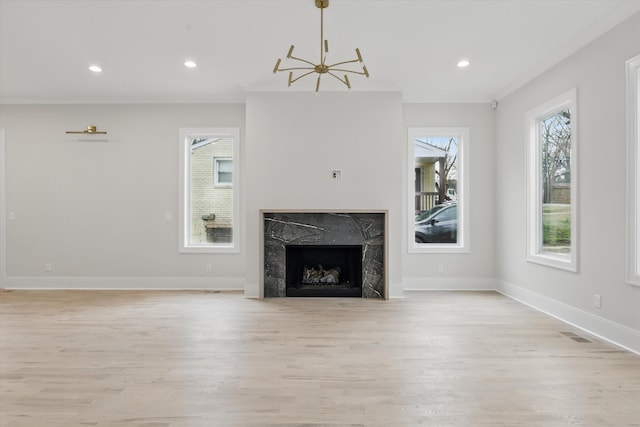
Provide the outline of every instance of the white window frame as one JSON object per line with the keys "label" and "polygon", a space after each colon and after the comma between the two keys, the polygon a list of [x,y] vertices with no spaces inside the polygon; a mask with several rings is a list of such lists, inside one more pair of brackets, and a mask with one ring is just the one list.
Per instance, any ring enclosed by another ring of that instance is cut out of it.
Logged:
{"label": "white window frame", "polygon": [[[239,228],[240,220],[239,203],[240,195],[239,189],[240,175],[240,132],[238,128],[179,128],[179,209],[179,253],[240,253],[240,235]],[[189,242],[190,237],[191,199],[191,180],[189,175],[191,168],[191,150],[190,141],[195,137],[233,138],[232,159],[232,184],[227,186],[233,186],[232,217],[232,243],[217,243],[195,244]]]}
{"label": "white window frame", "polygon": [[7,245],[6,239],[7,231],[6,212],[7,208],[6,191],[6,165],[7,167],[6,155],[5,129],[0,129],[0,289],[4,289],[6,285],[6,280],[7,273],[6,269],[7,251],[6,253]]}
{"label": "white window frame", "polygon": [[218,172],[219,174],[219,161],[231,161],[232,165],[232,171],[233,169],[233,159],[229,157],[214,157],[213,161],[214,165],[213,164],[214,172],[213,170],[214,180],[214,186],[219,187],[233,187],[233,172],[232,175],[232,182],[220,182]]}
{"label": "white window frame", "polygon": [[[526,113],[526,135],[528,147],[527,154],[527,248],[526,259],[530,262],[574,272],[578,272],[578,222],[577,209],[578,177],[578,145],[577,122],[578,118],[577,103],[577,90],[574,88],[550,100]],[[542,182],[539,128],[539,120],[568,108],[571,110],[571,157],[570,161],[571,169],[570,195],[571,211],[571,240],[569,256],[542,251]]]}
{"label": "white window frame", "polygon": [[640,286],[640,181],[640,54],[626,62],[627,81],[627,149],[628,153],[627,158],[628,163],[627,168],[627,255],[626,282],[631,285]]}
{"label": "white window frame", "polygon": [[[470,138],[469,127],[409,127],[408,132],[408,148],[407,165],[408,179],[407,183],[408,199],[407,233],[409,253],[470,253],[470,231],[469,220],[470,216],[469,173],[469,163],[466,157],[466,153]],[[457,156],[457,206],[458,230],[456,243],[415,243],[415,189],[413,184],[415,179],[415,163],[414,142],[415,138],[432,137],[453,137],[458,137]]]}

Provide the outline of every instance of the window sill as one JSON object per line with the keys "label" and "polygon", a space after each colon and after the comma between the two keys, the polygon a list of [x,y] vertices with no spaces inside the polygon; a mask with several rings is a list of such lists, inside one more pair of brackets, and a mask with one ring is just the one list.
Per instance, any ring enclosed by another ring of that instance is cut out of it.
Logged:
{"label": "window sill", "polygon": [[577,266],[575,260],[569,257],[562,257],[554,256],[550,254],[532,254],[527,257],[527,262],[533,263],[562,270],[569,271],[574,273],[578,271]]}
{"label": "window sill", "polygon": [[238,246],[231,243],[227,245],[221,244],[215,245],[197,245],[185,246],[180,248],[179,253],[191,254],[212,253],[240,253],[240,250]]}

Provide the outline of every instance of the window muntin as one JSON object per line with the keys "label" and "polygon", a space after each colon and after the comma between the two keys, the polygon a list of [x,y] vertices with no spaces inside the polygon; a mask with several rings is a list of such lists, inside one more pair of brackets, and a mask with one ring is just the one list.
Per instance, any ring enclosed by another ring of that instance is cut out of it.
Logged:
{"label": "window muntin", "polygon": [[197,129],[179,129],[181,191],[180,246],[180,252],[239,252],[239,222],[238,175],[239,133],[238,129],[201,128]]}
{"label": "window muntin", "polygon": [[640,286],[640,163],[640,55],[628,60],[626,65],[627,69],[627,174],[627,253],[626,279],[628,284]]}
{"label": "window muntin", "polygon": [[[465,172],[464,151],[469,138],[468,128],[408,128],[408,187],[409,192],[408,221],[408,250],[412,253],[428,253],[469,252],[469,241],[467,189],[468,187],[467,176]],[[439,216],[433,214],[439,211],[446,216],[445,207],[455,207],[448,212],[458,216],[442,222]],[[439,222],[429,224],[429,217]]]}
{"label": "window muntin", "polygon": [[577,271],[576,200],[577,189],[576,170],[576,91],[572,90],[534,109],[527,113],[527,126],[529,150],[528,173],[527,260],[533,262],[573,271]]}

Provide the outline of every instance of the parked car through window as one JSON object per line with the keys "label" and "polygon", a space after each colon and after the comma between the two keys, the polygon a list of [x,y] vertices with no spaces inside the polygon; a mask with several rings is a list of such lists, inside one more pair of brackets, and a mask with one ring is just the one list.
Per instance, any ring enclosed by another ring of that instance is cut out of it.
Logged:
{"label": "parked car through window", "polygon": [[448,203],[436,206],[423,214],[417,216],[415,226],[415,243],[457,243],[457,203]]}

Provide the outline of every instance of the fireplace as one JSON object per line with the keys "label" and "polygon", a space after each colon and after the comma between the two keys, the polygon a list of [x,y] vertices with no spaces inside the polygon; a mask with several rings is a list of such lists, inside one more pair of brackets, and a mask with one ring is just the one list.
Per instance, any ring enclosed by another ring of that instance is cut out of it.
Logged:
{"label": "fireplace", "polygon": [[362,297],[362,245],[285,245],[285,280],[287,297]]}
{"label": "fireplace", "polygon": [[[263,261],[263,292],[264,298],[300,296],[347,296],[367,298],[387,298],[386,259],[387,211],[323,211],[319,212],[301,211],[266,211],[262,210],[263,235],[262,255]],[[302,283],[305,276],[305,265],[307,270],[308,283]],[[330,277],[337,274],[338,278],[334,280]],[[324,281],[320,281],[319,277],[325,277]]]}

